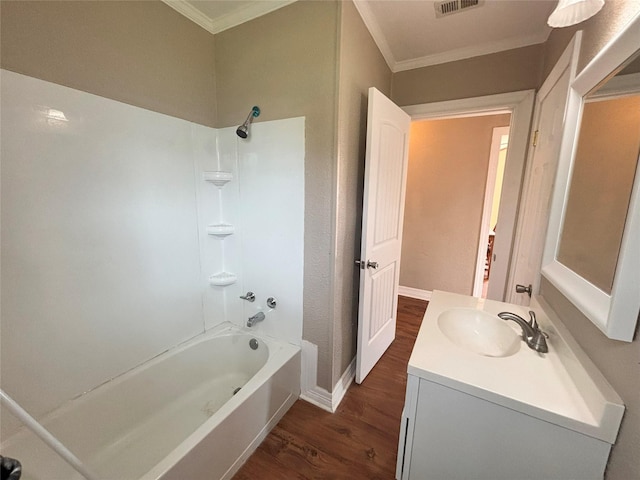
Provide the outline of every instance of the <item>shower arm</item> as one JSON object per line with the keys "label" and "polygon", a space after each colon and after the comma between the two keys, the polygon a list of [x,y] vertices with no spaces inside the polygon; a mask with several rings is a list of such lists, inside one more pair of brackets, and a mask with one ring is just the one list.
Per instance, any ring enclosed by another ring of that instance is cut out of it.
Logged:
{"label": "shower arm", "polygon": [[98,476],[93,473],[66,447],[37,421],[13,399],[0,388],[0,402],[30,430],[42,440],[79,473],[88,480],[98,480]]}
{"label": "shower arm", "polygon": [[254,106],[250,112],[249,113],[244,123],[242,124],[248,126],[252,121],[254,117],[258,117],[260,113],[260,112],[259,108]]}

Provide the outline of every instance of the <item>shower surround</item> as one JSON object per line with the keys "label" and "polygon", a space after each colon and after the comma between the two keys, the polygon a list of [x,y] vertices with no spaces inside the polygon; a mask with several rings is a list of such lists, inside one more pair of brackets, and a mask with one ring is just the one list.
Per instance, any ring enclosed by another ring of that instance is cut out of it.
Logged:
{"label": "shower surround", "polygon": [[[302,327],[304,164],[304,118],[255,123],[246,141],[235,136],[235,128],[213,129],[25,76],[2,70],[2,262],[1,387],[37,419],[83,399],[84,395],[186,341],[222,326],[246,330],[246,319],[262,309],[267,319],[249,330],[252,335],[273,337],[289,345],[300,346]],[[24,427],[2,408],[2,439],[7,439]],[[209,172],[227,172],[230,180],[220,188],[206,179]],[[252,304],[238,298],[249,289],[257,294]],[[231,275],[221,286],[210,280],[223,272]],[[278,299],[275,310],[265,305],[268,296]]]}

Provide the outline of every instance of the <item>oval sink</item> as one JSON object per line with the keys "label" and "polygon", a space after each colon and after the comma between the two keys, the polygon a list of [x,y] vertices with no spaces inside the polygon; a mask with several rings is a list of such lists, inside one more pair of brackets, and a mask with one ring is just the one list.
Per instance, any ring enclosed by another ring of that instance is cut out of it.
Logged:
{"label": "oval sink", "polygon": [[519,351],[521,342],[521,337],[499,317],[480,310],[468,308],[454,308],[440,314],[437,321],[440,331],[456,345],[477,354],[492,357],[505,357],[513,355]]}

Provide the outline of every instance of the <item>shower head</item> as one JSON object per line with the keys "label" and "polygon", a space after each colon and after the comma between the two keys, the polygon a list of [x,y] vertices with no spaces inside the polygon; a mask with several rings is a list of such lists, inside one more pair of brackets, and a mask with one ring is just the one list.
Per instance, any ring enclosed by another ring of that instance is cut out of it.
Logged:
{"label": "shower head", "polygon": [[240,138],[246,139],[248,136],[249,126],[254,117],[258,117],[260,114],[260,110],[258,106],[254,106],[247,117],[245,121],[242,125],[237,128],[236,133]]}

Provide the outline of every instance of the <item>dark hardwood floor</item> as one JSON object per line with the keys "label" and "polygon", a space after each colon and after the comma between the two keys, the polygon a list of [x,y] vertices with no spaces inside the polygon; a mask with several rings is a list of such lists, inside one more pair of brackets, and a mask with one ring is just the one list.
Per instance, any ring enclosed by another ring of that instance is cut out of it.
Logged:
{"label": "dark hardwood floor", "polygon": [[234,480],[344,479],[368,479],[391,480],[395,478],[396,457],[401,415],[405,393],[407,364],[428,302],[399,296],[396,339],[361,385],[352,383],[336,412],[332,414],[301,400],[297,401],[235,476]]}

